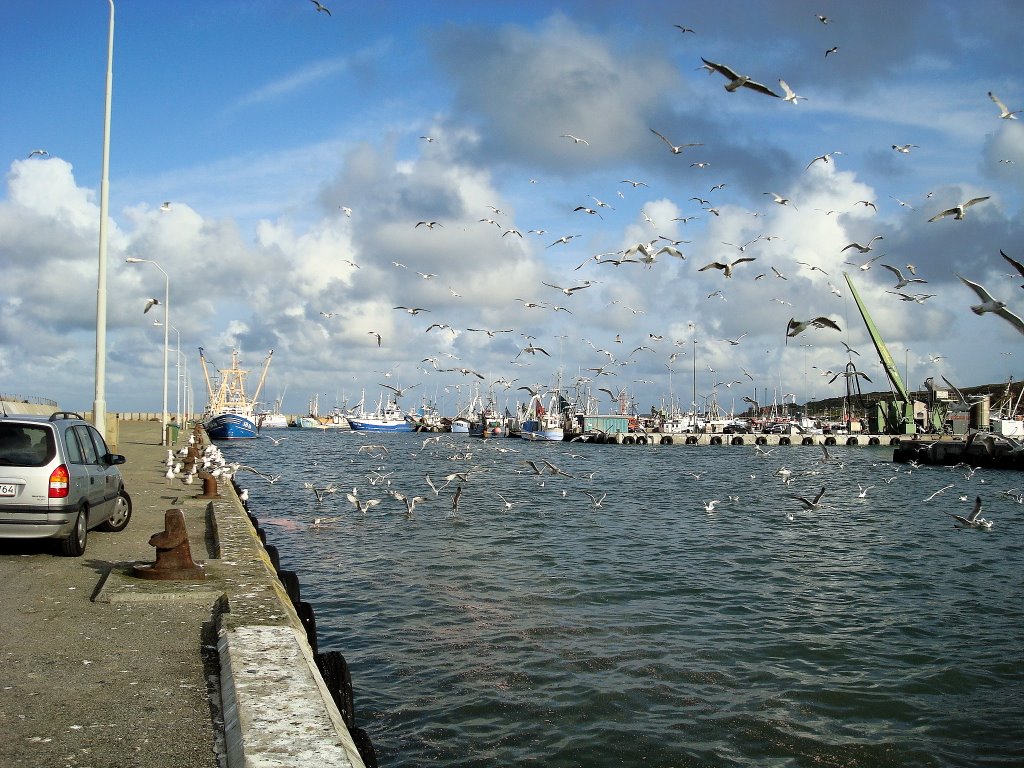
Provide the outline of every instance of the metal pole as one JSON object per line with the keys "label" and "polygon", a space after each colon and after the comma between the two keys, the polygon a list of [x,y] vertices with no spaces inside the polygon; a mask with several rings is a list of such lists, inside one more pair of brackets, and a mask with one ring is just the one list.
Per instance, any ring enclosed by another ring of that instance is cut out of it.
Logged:
{"label": "metal pole", "polygon": [[176,418],[180,429],[182,425],[181,393],[182,389],[181,366],[180,333],[175,327],[170,328],[176,333],[176,383],[175,392],[176,398],[175,402],[176,414]]}
{"label": "metal pole", "polygon": [[105,389],[107,298],[106,292],[107,224],[109,205],[108,179],[109,175],[109,154],[112,90],[112,66],[114,35],[114,13],[115,9],[113,0],[108,0],[110,9],[109,16],[107,68],[106,73],[104,122],[100,190],[100,208],[97,293],[95,369],[93,412],[93,422],[98,431],[106,437],[106,412]]}
{"label": "metal pole", "polygon": [[167,273],[156,261],[132,257],[125,258],[126,263],[149,263],[156,267],[165,277],[164,324],[163,371],[162,394],[161,433],[161,445],[166,446],[167,442],[168,398],[168,379],[169,333],[170,326],[169,311],[169,277]]}
{"label": "metal pole", "polygon": [[696,388],[696,349],[697,341],[694,337],[693,341],[693,380],[692,384],[693,390],[693,401],[694,417],[696,418],[697,403]]}

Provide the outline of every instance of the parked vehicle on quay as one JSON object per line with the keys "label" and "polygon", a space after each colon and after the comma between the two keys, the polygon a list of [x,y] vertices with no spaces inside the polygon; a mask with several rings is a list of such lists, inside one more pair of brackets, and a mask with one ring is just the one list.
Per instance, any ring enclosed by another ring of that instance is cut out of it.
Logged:
{"label": "parked vehicle on quay", "polygon": [[48,416],[0,414],[0,538],[38,539],[49,538],[58,540],[62,555],[77,557],[85,552],[89,529],[116,532],[124,530],[131,519],[132,504],[119,469],[126,457],[111,452],[100,433],[76,413],[58,412]]}

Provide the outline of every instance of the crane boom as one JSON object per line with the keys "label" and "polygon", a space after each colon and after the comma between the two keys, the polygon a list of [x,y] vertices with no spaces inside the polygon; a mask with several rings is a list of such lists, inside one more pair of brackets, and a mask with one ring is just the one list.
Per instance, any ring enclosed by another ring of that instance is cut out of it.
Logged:
{"label": "crane boom", "polygon": [[858,294],[849,275],[844,272],[844,276],[866,326],[881,363],[895,391],[900,399],[907,403],[911,402],[911,397],[899,373],[898,368],[874,324],[868,311]]}

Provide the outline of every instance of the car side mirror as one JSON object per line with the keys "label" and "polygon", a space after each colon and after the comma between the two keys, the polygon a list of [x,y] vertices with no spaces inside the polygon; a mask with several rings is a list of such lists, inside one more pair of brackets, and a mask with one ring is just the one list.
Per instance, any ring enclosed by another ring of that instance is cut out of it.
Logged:
{"label": "car side mirror", "polygon": [[126,463],[126,458],[124,455],[108,453],[103,457],[105,463],[109,465],[120,465]]}

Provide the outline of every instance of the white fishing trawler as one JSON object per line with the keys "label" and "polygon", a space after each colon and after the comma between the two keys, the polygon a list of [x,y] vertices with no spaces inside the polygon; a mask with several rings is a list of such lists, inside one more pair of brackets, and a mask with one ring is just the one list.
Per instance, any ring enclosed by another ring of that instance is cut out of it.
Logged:
{"label": "white fishing trawler", "polygon": [[564,437],[564,430],[560,405],[561,394],[557,388],[548,393],[548,406],[544,405],[541,393],[533,394],[523,413],[520,423],[519,436],[524,439],[538,441],[562,441]]}
{"label": "white fishing trawler", "polygon": [[398,404],[397,400],[385,399],[382,394],[374,411],[369,413],[364,411],[364,401],[362,397],[356,411],[346,417],[351,429],[357,431],[384,432],[414,432],[414,427],[406,418],[406,414]]}
{"label": "white fishing trawler", "polygon": [[263,385],[273,352],[271,349],[265,360],[259,382],[254,393],[250,397],[245,390],[245,379],[250,371],[240,368],[237,349],[232,350],[231,367],[226,369],[218,369],[218,383],[216,389],[211,380],[203,348],[199,348],[200,358],[208,390],[208,403],[202,417],[204,428],[211,439],[241,439],[258,437],[255,405]]}

